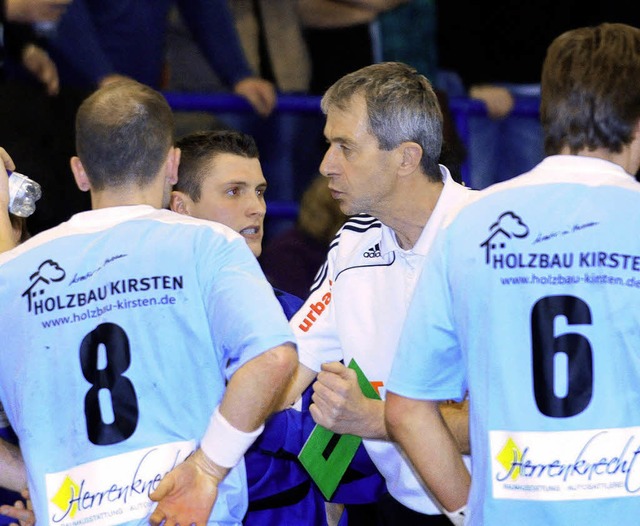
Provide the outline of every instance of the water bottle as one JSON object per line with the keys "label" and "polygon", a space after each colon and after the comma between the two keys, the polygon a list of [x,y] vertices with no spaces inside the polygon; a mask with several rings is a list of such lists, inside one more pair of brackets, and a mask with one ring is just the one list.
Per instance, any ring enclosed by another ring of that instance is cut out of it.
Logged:
{"label": "water bottle", "polygon": [[13,214],[20,217],[29,217],[35,210],[36,206],[35,202],[40,198],[42,194],[40,185],[36,182],[22,174],[8,170],[9,180],[9,211]]}

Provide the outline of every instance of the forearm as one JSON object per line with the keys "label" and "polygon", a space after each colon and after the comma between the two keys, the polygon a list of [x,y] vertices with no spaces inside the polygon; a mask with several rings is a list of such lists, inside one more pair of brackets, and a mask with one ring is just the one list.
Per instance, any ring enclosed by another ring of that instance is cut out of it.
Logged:
{"label": "forearm", "polygon": [[440,409],[442,416],[446,423],[458,447],[459,452],[466,455],[470,454],[469,425],[468,400],[459,403],[451,402],[444,402],[440,404]]}
{"label": "forearm", "polygon": [[299,363],[285,391],[282,402],[279,408],[281,410],[288,408],[298,401],[302,394],[315,378],[318,373],[307,367],[301,363]]}
{"label": "forearm", "polygon": [[450,511],[458,509],[466,504],[470,485],[470,477],[459,453],[457,444],[442,417],[437,402],[422,401],[405,398],[388,391],[385,417],[390,436],[400,445],[431,492],[445,508]]}
{"label": "forearm", "polygon": [[301,20],[304,27],[318,29],[323,29],[347,27],[354,25],[369,23],[374,19],[377,13],[376,11],[365,7],[343,3],[339,1],[329,0],[299,0],[299,11]]}
{"label": "forearm", "polygon": [[252,431],[261,426],[271,413],[281,407],[286,389],[294,373],[297,362],[297,353],[293,344],[285,344],[268,351],[251,360],[244,365],[234,374],[229,382],[223,399],[220,406],[220,412],[231,425],[244,432]]}
{"label": "forearm", "polygon": [[[11,223],[8,213],[0,213],[0,253],[4,252],[15,247],[16,246],[15,237]],[[4,206],[1,203],[0,206]]]}
{"label": "forearm", "polygon": [[0,438],[0,462],[1,466],[0,473],[0,486],[15,491],[21,491],[27,487],[27,481],[26,472],[22,456],[18,447],[5,441]]}

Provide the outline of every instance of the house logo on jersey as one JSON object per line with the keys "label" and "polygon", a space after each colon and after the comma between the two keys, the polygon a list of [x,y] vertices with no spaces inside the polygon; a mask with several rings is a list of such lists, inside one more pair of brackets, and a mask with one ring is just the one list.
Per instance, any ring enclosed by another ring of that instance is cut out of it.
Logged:
{"label": "house logo on jersey", "polygon": [[66,274],[59,264],[50,259],[40,264],[37,271],[32,274],[29,278],[31,282],[30,286],[23,292],[22,296],[26,297],[29,304],[29,311],[31,311],[32,300],[38,296],[43,295],[45,291],[45,287],[53,282],[60,282],[65,278]]}
{"label": "house logo on jersey", "polygon": [[489,227],[490,233],[489,237],[479,246],[485,250],[487,264],[491,263],[493,255],[503,251],[507,245],[507,241],[517,238],[521,239],[527,237],[529,233],[529,228],[518,215],[511,211],[507,211],[500,215],[497,221]]}
{"label": "house logo on jersey", "polygon": [[375,245],[363,253],[363,257],[368,258],[376,258],[381,257],[380,243],[376,243]]}

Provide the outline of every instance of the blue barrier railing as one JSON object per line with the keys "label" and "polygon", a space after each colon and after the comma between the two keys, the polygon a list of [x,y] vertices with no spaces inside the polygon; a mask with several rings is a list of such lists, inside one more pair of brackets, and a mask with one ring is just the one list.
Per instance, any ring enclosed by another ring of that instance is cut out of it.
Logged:
{"label": "blue barrier railing", "polygon": [[[250,113],[254,110],[244,97],[228,93],[197,93],[165,92],[164,95],[172,108],[177,111],[232,112]],[[279,94],[274,111],[284,113],[311,113],[320,114],[320,96]]]}

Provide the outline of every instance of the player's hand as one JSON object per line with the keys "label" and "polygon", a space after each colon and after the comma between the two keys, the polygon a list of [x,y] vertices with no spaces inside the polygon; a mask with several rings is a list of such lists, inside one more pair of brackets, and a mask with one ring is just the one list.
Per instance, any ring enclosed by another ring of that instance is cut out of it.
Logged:
{"label": "player's hand", "polygon": [[0,514],[2,514],[15,519],[18,519],[19,523],[11,523],[10,526],[35,526],[35,516],[32,510],[32,503],[30,499],[28,490],[25,489],[21,492],[22,496],[26,501],[26,505],[21,501],[17,501],[13,506],[5,505],[0,506]]}
{"label": "player's hand", "polygon": [[314,392],[309,410],[316,423],[330,430],[340,434],[346,433],[369,438],[379,437],[380,428],[384,429],[383,416],[383,406],[380,401],[372,400],[364,396],[358,383],[356,372],[339,362],[330,362],[322,365],[322,370],[318,373],[316,382],[312,385]]}
{"label": "player's hand", "polygon": [[495,119],[503,118],[509,115],[513,109],[515,102],[513,97],[509,91],[504,87],[487,85],[472,87],[469,94],[471,98],[483,101],[487,107],[488,114],[490,118]]}
{"label": "player's hand", "polygon": [[149,519],[150,525],[157,526],[163,522],[163,526],[187,526],[195,524],[195,526],[205,526],[208,522],[212,509],[217,497],[219,483],[226,475],[229,470],[221,467],[211,461],[199,448],[182,463],[168,473],[161,481],[158,487],[150,496],[151,500],[159,503]]}
{"label": "player's hand", "polygon": [[55,22],[61,17],[72,0],[6,0],[5,8],[7,21],[21,23],[48,22]]}
{"label": "player's hand", "polygon": [[275,107],[277,98],[275,88],[272,83],[260,78],[254,77],[248,77],[238,82],[234,87],[234,93],[242,96],[246,98],[257,113],[265,118],[272,112]]}
{"label": "player's hand", "polygon": [[6,170],[15,170],[15,166],[11,158],[4,148],[0,148],[0,210],[8,210],[9,202],[9,197],[8,176]]}

